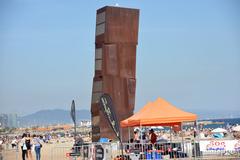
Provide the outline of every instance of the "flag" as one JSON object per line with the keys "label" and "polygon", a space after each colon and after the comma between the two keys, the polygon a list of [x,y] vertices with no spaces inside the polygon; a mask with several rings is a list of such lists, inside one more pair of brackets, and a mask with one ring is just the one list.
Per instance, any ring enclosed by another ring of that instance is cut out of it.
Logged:
{"label": "flag", "polygon": [[75,104],[74,100],[72,100],[71,109],[71,114],[70,112],[71,116],[71,117],[73,121],[75,125],[76,123],[76,117]]}
{"label": "flag", "polygon": [[103,112],[107,119],[110,124],[110,125],[118,138],[120,139],[119,124],[119,122],[116,116],[114,108],[111,97],[107,94],[103,94],[100,98],[100,105]]}

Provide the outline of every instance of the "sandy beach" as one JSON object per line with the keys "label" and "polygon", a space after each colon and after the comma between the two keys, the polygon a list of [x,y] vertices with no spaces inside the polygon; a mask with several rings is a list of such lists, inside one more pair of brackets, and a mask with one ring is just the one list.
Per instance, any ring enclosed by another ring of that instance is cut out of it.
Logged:
{"label": "sandy beach", "polygon": [[[70,157],[67,156],[67,153],[70,153],[73,144],[73,140],[69,138],[65,138],[58,142],[54,140],[49,143],[44,143],[42,148],[41,151],[41,160],[80,160],[80,158],[76,159],[74,159]],[[21,150],[11,149],[11,147],[10,145],[6,146],[7,145],[3,146],[5,148],[2,152],[3,159],[0,158],[0,160],[22,160],[21,154]],[[202,159],[237,159],[238,156],[234,155],[225,157],[213,155],[205,157],[203,157],[199,158]],[[35,153],[36,152],[32,151],[32,160],[35,160]],[[176,158],[179,159],[193,159],[193,157],[186,157],[184,158]],[[116,156],[112,157],[110,157],[114,155],[108,155],[111,156],[106,159],[112,159]],[[27,160],[31,160],[30,157],[29,159],[25,159]],[[169,159],[169,157],[167,158],[163,158],[165,159]]]}
{"label": "sandy beach", "polygon": [[[41,150],[41,159],[44,160],[69,160],[70,158],[66,156],[66,152],[67,153],[71,152],[71,147],[73,143],[74,142],[68,141],[67,141],[63,143],[59,142],[60,143],[47,143],[43,144],[43,146]],[[22,159],[21,154],[21,150],[12,149],[8,148],[10,149],[4,149],[2,152],[3,160],[20,160]],[[33,160],[37,159],[35,157],[35,153],[36,152],[32,151],[32,155],[33,159],[32,160]],[[31,159],[30,158],[26,160],[31,160]]]}

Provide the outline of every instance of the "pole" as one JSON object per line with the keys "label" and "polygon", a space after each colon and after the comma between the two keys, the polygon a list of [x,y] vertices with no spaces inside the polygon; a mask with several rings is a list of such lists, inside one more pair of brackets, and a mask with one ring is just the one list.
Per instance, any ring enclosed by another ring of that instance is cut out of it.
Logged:
{"label": "pole", "polygon": [[183,154],[185,150],[184,145],[183,132],[183,127],[182,123],[184,122],[181,122],[181,132],[182,142],[183,152]]}
{"label": "pole", "polygon": [[16,149],[16,160],[18,160],[18,144],[17,142]]}
{"label": "pole", "polygon": [[77,137],[76,133],[77,135],[76,130],[76,123],[74,123],[74,144],[76,144],[76,135]]}
{"label": "pole", "polygon": [[128,126],[128,133],[129,141],[128,141],[130,144],[130,128]]}
{"label": "pole", "polygon": [[141,144],[142,154],[143,152],[143,146],[142,133],[142,125],[140,123],[140,134],[141,140]]}
{"label": "pole", "polygon": [[123,160],[124,158],[123,149],[123,145],[122,141],[120,137],[118,137],[120,143],[121,149],[121,153]]}
{"label": "pole", "polygon": [[[74,144],[75,148],[74,151],[76,154],[78,147],[76,143],[77,142],[76,137],[76,133],[77,135],[76,130],[76,121],[74,124]],[[75,156],[74,159],[75,160],[78,158]]]}
{"label": "pole", "polygon": [[[195,134],[194,136],[194,158],[195,160],[197,155],[196,152],[196,147],[195,138]],[[196,122],[195,120],[194,127],[194,133],[195,131],[196,126]]]}
{"label": "pole", "polygon": [[120,134],[119,138],[121,147],[121,154],[123,159],[124,159],[123,150],[122,136],[122,127],[120,130]]}
{"label": "pole", "polygon": [[122,135],[123,131],[122,133],[122,128],[120,128],[120,132],[121,142],[123,138]]}
{"label": "pole", "polygon": [[172,125],[170,128],[170,139],[171,149],[172,147]]}
{"label": "pole", "polygon": [[[170,147],[171,153],[173,148],[172,145],[173,147],[172,142],[172,125],[170,128]],[[174,159],[175,159],[174,153],[173,155]]]}

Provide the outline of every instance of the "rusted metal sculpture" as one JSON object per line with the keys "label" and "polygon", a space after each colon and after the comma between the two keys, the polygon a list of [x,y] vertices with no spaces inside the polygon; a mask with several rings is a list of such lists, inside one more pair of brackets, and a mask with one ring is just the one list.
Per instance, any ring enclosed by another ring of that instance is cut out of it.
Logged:
{"label": "rusted metal sculpture", "polygon": [[[135,102],[136,80],[136,48],[138,41],[138,39],[139,9],[134,9],[107,6],[97,10],[96,25],[95,54],[95,74],[93,80],[91,108],[92,120],[92,141],[94,142],[98,141],[100,137],[106,137],[112,139],[116,139],[115,135],[111,127],[108,123],[99,106],[99,99],[102,94],[106,93],[110,95],[114,104],[117,117],[119,121],[125,119],[133,114]],[[122,136],[123,140],[127,140],[128,134],[127,129],[122,129]]]}

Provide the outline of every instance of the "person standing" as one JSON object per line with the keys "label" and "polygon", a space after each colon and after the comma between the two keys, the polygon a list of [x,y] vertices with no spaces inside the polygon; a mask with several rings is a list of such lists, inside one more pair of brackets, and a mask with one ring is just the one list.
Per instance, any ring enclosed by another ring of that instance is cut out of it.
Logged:
{"label": "person standing", "polygon": [[157,135],[155,134],[153,129],[151,129],[149,133],[151,134],[149,134],[150,138],[149,136],[150,142],[154,145],[156,143],[157,139]]}
{"label": "person standing", "polygon": [[3,158],[2,152],[3,148],[2,146],[3,142],[2,138],[0,136],[0,160],[4,159]]}
{"label": "person standing", "polygon": [[32,145],[31,142],[31,138],[30,133],[27,133],[26,140],[27,154],[27,158],[30,160],[32,160],[32,156],[31,149]]}
{"label": "person standing", "polygon": [[33,135],[33,143],[35,147],[36,160],[40,160],[41,156],[41,150],[42,144],[40,143],[40,139],[35,135]]}
{"label": "person standing", "polygon": [[134,143],[139,143],[140,142],[138,132],[138,130],[135,130],[134,133]]}
{"label": "person standing", "polygon": [[26,139],[26,135],[25,132],[22,136],[22,138],[20,142],[20,145],[22,153],[22,160],[25,160],[26,154],[27,156],[27,152]]}

